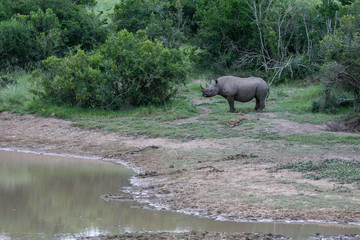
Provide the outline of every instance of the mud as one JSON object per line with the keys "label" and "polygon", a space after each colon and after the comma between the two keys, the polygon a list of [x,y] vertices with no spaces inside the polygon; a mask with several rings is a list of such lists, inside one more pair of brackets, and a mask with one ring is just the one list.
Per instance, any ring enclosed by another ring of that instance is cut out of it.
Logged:
{"label": "mud", "polygon": [[[323,221],[343,223],[360,223],[360,210],[357,205],[346,208],[338,203],[346,201],[358,202],[360,194],[359,188],[349,185],[350,193],[335,192],[339,184],[323,180],[314,180],[304,179],[302,174],[285,170],[274,171],[276,164],[287,161],[316,160],[335,158],[360,161],[360,154],[355,151],[341,150],[343,146],[339,146],[311,151],[311,146],[295,146],[289,145],[279,146],[270,140],[252,140],[242,138],[194,140],[159,138],[148,138],[144,136],[130,136],[119,133],[84,129],[77,127],[70,121],[53,118],[43,118],[30,115],[19,115],[6,112],[0,112],[0,148],[8,148],[47,153],[57,153],[110,158],[114,161],[122,162],[136,170],[139,175],[132,179],[133,187],[130,194],[139,201],[147,202],[158,208],[189,213],[221,219],[256,221],[268,220],[291,221]],[[251,117],[275,125],[272,131],[280,134],[309,133],[321,133],[329,131],[325,125],[300,124],[284,119],[274,119],[267,115],[256,114]],[[219,151],[238,152],[221,157],[203,158],[189,155],[199,151],[210,152],[215,150]],[[337,202],[316,206],[323,200],[334,198]],[[199,121],[195,118],[181,121]],[[235,128],[241,127],[240,120]],[[207,114],[208,110],[204,109],[202,114]],[[177,162],[185,162],[180,167]],[[315,207],[310,204],[313,198]],[[116,198],[116,197],[106,196],[107,199]],[[130,199],[127,195],[123,200]],[[304,198],[309,202],[303,203]],[[173,124],[180,124],[179,120]]]}
{"label": "mud", "polygon": [[150,239],[157,240],[176,240],[180,239],[195,240],[212,239],[216,240],[219,239],[226,240],[235,239],[240,240],[259,239],[263,240],[282,239],[292,239],[281,235],[271,234],[264,234],[242,233],[220,233],[204,232],[190,231],[192,232],[178,233],[167,232],[161,233],[132,233],[126,234],[119,236],[103,236],[92,238],[81,238],[84,239],[90,239],[97,240],[112,239],[116,240],[129,239],[133,239],[146,240]]}
{"label": "mud", "polygon": [[354,133],[352,132],[360,133],[360,113],[355,116],[349,118],[344,121],[331,121],[327,123],[327,127],[332,131],[343,132],[349,132]]}

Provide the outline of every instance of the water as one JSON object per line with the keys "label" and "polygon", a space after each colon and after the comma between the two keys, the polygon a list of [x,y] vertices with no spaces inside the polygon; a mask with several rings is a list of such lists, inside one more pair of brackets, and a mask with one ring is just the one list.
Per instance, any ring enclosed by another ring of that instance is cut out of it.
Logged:
{"label": "water", "polygon": [[172,212],[154,210],[133,201],[106,201],[99,197],[110,192],[119,193],[119,189],[129,186],[129,178],[134,175],[133,171],[123,167],[99,160],[95,160],[54,156],[50,156],[4,151],[0,151],[0,239],[73,239],[79,236],[96,236],[100,234],[115,234],[138,231],[187,231],[194,230],[205,231],[238,232],[276,233],[294,237],[298,239],[304,239],[319,233],[326,235],[360,234],[360,226],[313,223],[244,223],[214,220]]}

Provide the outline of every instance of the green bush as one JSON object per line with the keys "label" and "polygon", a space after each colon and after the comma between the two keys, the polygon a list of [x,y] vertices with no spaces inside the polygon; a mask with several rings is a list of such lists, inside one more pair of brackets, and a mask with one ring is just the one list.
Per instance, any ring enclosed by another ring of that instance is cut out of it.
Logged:
{"label": "green bush", "polygon": [[331,113],[333,114],[338,113],[341,107],[346,105],[351,106],[355,102],[350,100],[354,97],[349,93],[356,90],[355,86],[349,86],[347,79],[342,77],[340,73],[345,72],[345,66],[334,61],[326,63],[322,66],[318,74],[320,80],[323,85],[323,91],[321,95],[314,99],[312,108],[312,112],[318,112]]}
{"label": "green bush", "polygon": [[350,107],[353,105],[353,101],[344,101],[344,99],[347,99],[346,91],[342,91],[334,88],[335,89],[329,89],[322,94],[317,98],[313,100],[312,105],[312,112],[321,112],[329,114],[335,114],[339,113],[340,109],[345,106]]}
{"label": "green bush", "polygon": [[79,50],[74,56],[59,58],[52,56],[42,62],[43,66],[43,71],[41,72],[37,70],[32,73],[33,77],[41,86],[43,90],[42,95],[40,91],[36,92],[43,97],[51,100],[56,103],[62,103],[84,107],[105,107],[104,99],[111,95],[111,91],[106,91],[107,80],[103,78],[102,74],[99,68],[98,61],[94,59],[100,56],[97,55],[87,56],[83,50]]}
{"label": "green bush", "polygon": [[149,41],[143,31],[133,34],[125,30],[111,37],[93,55],[86,55],[85,51],[80,50],[73,56],[69,56],[64,58],[50,57],[42,62],[43,68],[33,72],[33,79],[39,87],[35,92],[40,96],[53,102],[93,108],[116,109],[126,106],[136,106],[152,104],[156,105],[164,103],[174,96],[178,84],[184,82],[186,75],[186,66],[179,51],[166,48],[160,43]]}
{"label": "green bush", "polygon": [[126,0],[124,1],[120,1],[115,5],[114,10],[112,15],[112,19],[116,24],[116,29],[119,30],[127,29],[129,31],[134,33],[139,30],[143,30],[149,24],[151,15],[151,11],[146,1],[142,0]]}
{"label": "green bush", "polygon": [[106,42],[100,49],[101,54],[107,59],[113,61],[113,66],[112,70],[113,74],[112,79],[117,86],[122,100],[125,105],[137,106],[151,104],[161,104],[169,100],[176,92],[177,84],[184,83],[187,70],[181,54],[178,50],[166,48],[163,44],[157,41],[153,42],[149,40],[143,31],[139,31],[135,34],[130,33],[125,29],[116,35],[109,38]]}
{"label": "green bush", "polygon": [[151,0],[124,0],[116,4],[112,15],[112,19],[117,30],[121,30],[125,29],[135,34],[139,30],[145,30],[151,40],[157,39],[164,43],[165,46],[170,47],[177,47],[184,43],[186,40],[185,34],[191,32],[191,20],[196,9],[191,0],[173,1]]}
{"label": "green bush", "polygon": [[[353,11],[358,11],[351,15],[344,15],[340,20],[340,26],[335,33],[326,35],[321,43],[321,47],[326,55],[326,61],[322,68],[321,77],[326,80],[323,80],[326,90],[337,86],[343,89],[352,91],[353,95],[357,102],[358,110],[360,106],[360,32],[360,11],[358,7],[360,5],[360,1],[357,1],[357,7]],[[329,98],[330,95],[325,93],[325,102],[327,102],[326,98]]]}
{"label": "green bush", "polygon": [[108,29],[105,24],[106,20],[100,20],[99,16],[94,13],[87,10],[84,5],[91,6],[95,4],[95,0],[29,0],[25,1],[21,0],[3,0],[0,4],[0,45],[0,67],[21,67],[32,66],[36,63],[52,55],[63,56],[72,48],[80,45],[84,50],[90,50],[105,42],[108,34]]}
{"label": "green bush", "polygon": [[31,62],[39,60],[39,45],[36,39],[36,29],[30,24],[18,20],[13,18],[13,19],[6,21],[0,22],[0,41],[0,67],[2,68],[15,65],[20,66],[24,66]]}
{"label": "green bush", "polygon": [[15,79],[11,74],[7,73],[0,73],[0,87],[3,87],[9,84],[11,84],[15,82]]}

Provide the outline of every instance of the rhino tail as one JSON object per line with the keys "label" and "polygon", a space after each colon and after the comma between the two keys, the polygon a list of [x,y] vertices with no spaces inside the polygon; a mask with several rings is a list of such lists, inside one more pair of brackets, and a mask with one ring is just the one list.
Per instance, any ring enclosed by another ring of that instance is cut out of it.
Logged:
{"label": "rhino tail", "polygon": [[262,79],[267,83],[268,89],[267,93],[266,98],[268,98],[270,94],[270,87],[271,83],[268,83],[268,78],[265,74],[265,76],[261,76]]}

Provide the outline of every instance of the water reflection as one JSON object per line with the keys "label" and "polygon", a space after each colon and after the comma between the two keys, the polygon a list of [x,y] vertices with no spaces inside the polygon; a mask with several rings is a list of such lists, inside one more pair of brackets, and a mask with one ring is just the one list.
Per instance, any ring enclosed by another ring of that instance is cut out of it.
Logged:
{"label": "water reflection", "polygon": [[111,192],[118,192],[119,187],[129,185],[128,179],[133,174],[130,170],[99,161],[48,156],[21,153],[1,152],[0,159],[0,232],[8,233],[13,237],[21,237],[25,233],[29,235],[42,233],[47,237],[60,233],[78,233],[89,227],[101,228],[104,224],[108,224],[118,216],[119,203],[107,203],[98,196]]}
{"label": "water reflection", "polygon": [[99,196],[112,192],[118,192],[119,188],[129,186],[128,180],[133,174],[132,170],[101,161],[38,155],[0,151],[0,239],[70,239],[74,236],[96,236],[100,234],[116,234],[128,231],[173,231],[196,230],[202,231],[278,233],[302,239],[319,232],[327,235],[350,234],[360,233],[360,226],[346,226],[322,224],[251,223],[222,222],[176,213],[143,209],[140,205],[134,202],[105,201]]}

